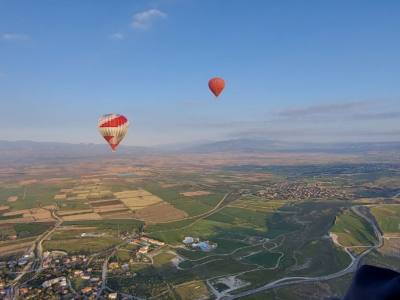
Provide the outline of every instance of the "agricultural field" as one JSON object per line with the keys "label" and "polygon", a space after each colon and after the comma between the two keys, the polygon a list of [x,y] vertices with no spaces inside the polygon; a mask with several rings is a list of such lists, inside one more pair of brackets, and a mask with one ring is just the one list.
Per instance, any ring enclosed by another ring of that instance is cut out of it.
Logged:
{"label": "agricultural field", "polygon": [[25,185],[21,185],[16,183],[11,185],[5,185],[0,188],[0,205],[4,205],[9,206],[11,210],[23,210],[42,207],[42,206],[51,205],[55,203],[54,196],[59,189],[59,185],[56,184],[36,182],[34,183]]}
{"label": "agricultural field", "polygon": [[176,257],[176,255],[172,253],[168,252],[163,252],[159,254],[158,254],[155,256],[153,256],[154,266],[159,267],[164,266],[162,265],[167,265],[171,264],[171,260]]}
{"label": "agricultural field", "polygon": [[24,238],[13,241],[4,241],[0,242],[0,258],[4,256],[6,256],[14,254],[20,254],[24,253],[30,249],[35,239],[36,238]]}
{"label": "agricultural field", "polygon": [[[79,221],[92,220],[115,219],[131,219],[129,218],[139,219],[151,223],[165,222],[182,219],[186,217],[187,213],[176,208],[159,197],[141,188],[131,189],[123,189],[129,185],[118,185],[118,191],[113,191],[115,187],[107,188],[100,180],[94,183],[86,185],[79,185],[73,188],[63,189],[55,197],[58,201],[60,208],[60,214],[64,221]],[[111,184],[108,181],[107,185]]]}
{"label": "agricultural field", "polygon": [[170,188],[163,188],[157,184],[149,184],[145,185],[145,189],[156,195],[176,208],[185,212],[190,216],[196,216],[205,213],[215,207],[219,201],[221,201],[224,196],[224,193],[214,193],[207,195],[201,195],[194,197],[183,196],[181,193],[187,192],[186,187],[182,186]]}
{"label": "agricultural field", "polygon": [[400,233],[400,204],[387,204],[374,206],[371,209],[372,214],[374,215],[381,229],[385,235],[387,234]]}
{"label": "agricultural field", "polygon": [[[4,181],[0,190],[0,251],[6,255],[22,255],[35,248],[34,255],[38,253],[39,243],[44,251],[62,251],[71,256],[86,255],[88,264],[98,278],[106,261],[118,264],[108,267],[107,288],[144,298],[189,299],[213,299],[219,293],[228,295],[248,291],[285,277],[317,277],[333,274],[347,268],[352,261],[346,249],[357,256],[377,243],[372,223],[374,217],[385,236],[383,247],[373,250],[363,259],[367,262],[398,269],[399,228],[400,212],[397,189],[400,168],[365,164],[270,165],[242,164],[232,158],[218,157],[211,161],[203,158],[201,166],[193,166],[192,161],[185,163],[184,156],[178,165],[154,158],[140,162],[140,167],[131,167],[136,163],[121,157],[110,163],[84,163],[86,176],[69,166],[61,169],[57,176],[45,176],[43,171],[33,170],[43,175],[35,181],[30,178]],[[303,284],[296,284],[249,296],[242,299],[315,299],[331,295],[342,296],[351,278],[345,274],[333,280]],[[71,281],[72,286],[79,289],[91,283],[75,276]],[[210,248],[200,248],[201,241],[209,243]],[[362,206],[362,218],[354,209]],[[193,238],[193,242],[182,243],[185,238]],[[235,163],[227,166],[227,161]]]}
{"label": "agricultural field", "polygon": [[121,242],[119,238],[110,236],[104,236],[106,237],[87,238],[75,237],[62,239],[50,240],[46,240],[43,244],[44,250],[49,251],[53,251],[57,250],[60,251],[64,251],[71,254],[91,254],[101,252],[111,248]]}
{"label": "agricultural field", "polygon": [[354,246],[363,246],[372,245],[376,242],[376,238],[374,235],[373,229],[371,225],[363,219],[358,216],[350,210],[347,209],[338,215],[335,220],[335,223],[331,230],[331,234],[333,234],[338,243],[345,247]]}
{"label": "agricultural field", "polygon": [[183,299],[208,299],[210,295],[208,289],[206,285],[203,281],[194,281],[192,282],[188,282],[174,287],[176,292],[182,300]]}
{"label": "agricultural field", "polygon": [[161,202],[135,211],[133,215],[136,218],[144,221],[149,224],[153,224],[169,222],[186,218],[188,215],[184,211],[177,209],[169,203],[165,202]]}
{"label": "agricultural field", "polygon": [[292,300],[304,299],[315,300],[328,299],[333,296],[340,299],[344,296],[347,289],[349,288],[352,274],[350,275],[344,276],[338,279],[322,282],[303,284],[292,285],[285,287],[280,287],[267,292],[257,294],[241,298],[241,299],[246,300],[281,300],[279,299]]}
{"label": "agricultural field", "polygon": [[35,239],[45,232],[51,228],[52,224],[50,223],[33,223],[29,224],[23,223],[13,223],[15,224],[0,225],[0,257],[6,255],[12,254],[14,253],[27,251],[32,246]]}
{"label": "agricultural field", "polygon": [[207,191],[194,191],[192,192],[183,192],[180,194],[186,197],[190,197],[201,196],[208,195],[211,193]]}
{"label": "agricultural field", "polygon": [[131,190],[120,192],[115,193],[115,196],[122,201],[125,205],[127,207],[132,210],[136,210],[139,209],[155,204],[162,202],[163,201],[159,197],[154,195],[147,191],[142,189],[137,189],[139,190]]}

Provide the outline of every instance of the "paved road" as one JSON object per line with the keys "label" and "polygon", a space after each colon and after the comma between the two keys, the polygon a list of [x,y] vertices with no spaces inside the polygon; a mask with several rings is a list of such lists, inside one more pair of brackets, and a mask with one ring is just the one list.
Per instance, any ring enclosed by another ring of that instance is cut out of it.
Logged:
{"label": "paved road", "polygon": [[322,276],[314,277],[286,277],[264,285],[264,286],[246,291],[240,293],[235,295],[226,295],[218,299],[224,300],[228,300],[241,298],[247,296],[261,292],[278,287],[287,285],[320,281],[324,281],[336,278],[341,277],[349,273],[356,271],[361,261],[361,259],[375,249],[380,248],[383,244],[383,237],[381,232],[378,226],[374,220],[370,218],[362,212],[362,206],[355,206],[351,208],[353,212],[365,220],[370,223],[378,240],[376,244],[365,251],[359,256],[354,258],[345,246],[344,250],[351,256],[352,260],[349,266],[342,270],[332,274]]}
{"label": "paved road", "polygon": [[[213,214],[223,207],[221,207],[225,200],[230,196],[234,195],[236,194],[230,193],[226,193],[222,199],[217,203],[215,207],[214,207],[210,210],[201,214],[184,218],[178,220],[174,220],[156,223],[159,224],[165,224],[172,223],[180,221],[189,220],[194,219],[192,220],[196,221],[201,218],[202,219],[203,219]],[[154,231],[155,232],[159,232],[168,231],[171,229],[166,230]]]}
{"label": "paved road", "polygon": [[40,273],[42,269],[43,257],[43,251],[42,242],[48,238],[62,223],[62,219],[57,215],[55,210],[51,210],[51,215],[52,213],[53,218],[57,220],[54,227],[44,233],[36,239],[34,243],[29,250],[28,253],[32,253],[33,252],[35,256],[35,260],[26,265],[20,274],[16,277],[11,285],[11,290],[9,296],[12,299],[16,299],[18,296],[20,281],[24,275],[30,272],[36,272],[36,274]]}
{"label": "paved road", "polygon": [[106,284],[108,272],[108,264],[109,260],[116,252],[118,248],[117,247],[112,250],[112,252],[107,257],[104,261],[102,268],[102,284],[100,289],[98,290],[96,300],[102,299],[102,294],[105,288],[106,288]]}

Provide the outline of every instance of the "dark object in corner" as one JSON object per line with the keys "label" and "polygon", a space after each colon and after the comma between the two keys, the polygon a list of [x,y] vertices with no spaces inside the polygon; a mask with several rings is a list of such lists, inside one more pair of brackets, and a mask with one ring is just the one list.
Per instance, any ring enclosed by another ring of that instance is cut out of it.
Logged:
{"label": "dark object in corner", "polygon": [[369,265],[364,265],[359,268],[354,277],[351,285],[346,295],[343,300],[400,300],[400,273],[396,272],[392,270]]}

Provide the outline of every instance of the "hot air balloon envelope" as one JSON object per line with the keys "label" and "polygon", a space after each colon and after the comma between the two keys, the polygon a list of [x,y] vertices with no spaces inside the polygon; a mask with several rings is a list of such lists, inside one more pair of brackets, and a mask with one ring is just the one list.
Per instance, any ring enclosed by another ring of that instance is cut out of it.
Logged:
{"label": "hot air balloon envelope", "polygon": [[129,123],[128,119],[124,116],[119,114],[107,114],[102,116],[101,116],[98,122],[98,128],[100,133],[107,142],[111,147],[114,152],[117,147],[122,140],[125,136],[128,130]]}
{"label": "hot air balloon envelope", "polygon": [[218,97],[223,90],[225,86],[225,82],[224,79],[217,77],[213,77],[215,78],[210,79],[208,83],[209,88],[213,94],[217,97]]}

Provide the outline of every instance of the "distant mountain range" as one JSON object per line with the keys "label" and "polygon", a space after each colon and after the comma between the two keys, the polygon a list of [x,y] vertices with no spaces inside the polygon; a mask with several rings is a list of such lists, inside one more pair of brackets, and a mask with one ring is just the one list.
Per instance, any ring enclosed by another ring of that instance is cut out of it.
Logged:
{"label": "distant mountain range", "polygon": [[156,147],[145,147],[127,146],[121,145],[116,153],[112,153],[107,144],[80,144],[49,142],[17,141],[0,141],[0,162],[26,162],[38,160],[54,160],[87,158],[110,157],[118,157],[134,155],[153,155],[170,153],[206,153],[230,152],[239,153],[285,152],[302,153],[318,153],[367,154],[373,152],[378,152],[399,153],[400,149],[400,142],[364,143],[333,143],[329,144],[317,143],[300,143],[276,141],[256,139],[233,139],[228,140],[191,145],[184,145],[173,147],[169,146],[165,147],[160,146]]}
{"label": "distant mountain range", "polygon": [[233,140],[228,140],[202,144],[201,145],[191,146],[181,149],[181,151],[200,153],[227,152],[305,152],[339,153],[362,153],[388,151],[400,151],[400,142],[363,143],[306,143],[286,142],[269,140],[253,139],[231,139]]}
{"label": "distant mountain range", "polygon": [[104,144],[74,144],[70,143],[48,142],[20,141],[0,141],[0,162],[2,163],[6,162],[10,163],[17,162],[27,162],[41,160],[49,161],[50,160],[58,161],[64,159],[96,158],[101,157],[117,157],[125,155],[141,155],[152,152],[153,150],[149,148],[126,146],[121,146],[116,153],[112,153],[108,145]]}

